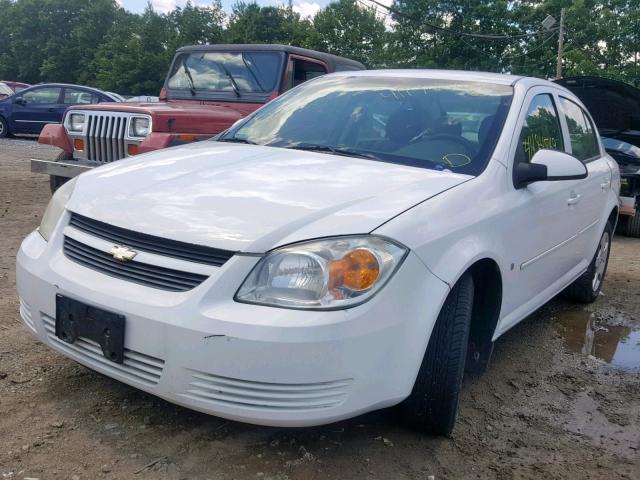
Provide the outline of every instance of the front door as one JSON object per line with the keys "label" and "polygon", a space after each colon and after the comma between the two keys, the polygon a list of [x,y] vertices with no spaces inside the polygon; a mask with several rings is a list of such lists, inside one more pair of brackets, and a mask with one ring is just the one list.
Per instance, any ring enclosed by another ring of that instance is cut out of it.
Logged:
{"label": "front door", "polygon": [[47,123],[60,123],[64,109],[60,98],[61,92],[61,88],[57,87],[38,87],[26,91],[21,94],[17,95],[12,106],[12,114],[10,120],[10,131],[17,133],[39,133]]}

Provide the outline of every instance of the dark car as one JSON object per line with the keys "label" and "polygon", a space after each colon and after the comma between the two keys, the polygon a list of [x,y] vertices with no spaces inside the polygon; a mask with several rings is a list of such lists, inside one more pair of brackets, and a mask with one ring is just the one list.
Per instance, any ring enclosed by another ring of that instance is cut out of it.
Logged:
{"label": "dark car", "polygon": [[605,150],[619,163],[622,182],[620,196],[620,215],[621,231],[631,236],[640,237],[640,90],[626,83],[602,77],[582,76],[559,79],[556,82],[569,89],[585,104],[592,116],[600,133]]}
{"label": "dark car", "polygon": [[40,84],[21,91],[0,101],[0,138],[12,134],[39,134],[46,124],[60,123],[67,108],[73,105],[87,105],[108,102],[115,102],[119,100],[110,94],[96,89],[82,86],[62,84]]}

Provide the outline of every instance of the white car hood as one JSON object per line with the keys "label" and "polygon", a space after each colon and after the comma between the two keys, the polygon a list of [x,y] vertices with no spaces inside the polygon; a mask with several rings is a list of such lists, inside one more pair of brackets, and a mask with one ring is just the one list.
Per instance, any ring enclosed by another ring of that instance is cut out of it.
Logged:
{"label": "white car hood", "polygon": [[80,177],[67,207],[71,211],[117,226],[161,237],[236,251],[261,253],[280,245],[320,237],[371,232],[383,223],[415,205],[471,178],[466,175],[398,165],[364,159],[287,149],[204,141],[184,147],[173,148],[113,163],[86,173]]}

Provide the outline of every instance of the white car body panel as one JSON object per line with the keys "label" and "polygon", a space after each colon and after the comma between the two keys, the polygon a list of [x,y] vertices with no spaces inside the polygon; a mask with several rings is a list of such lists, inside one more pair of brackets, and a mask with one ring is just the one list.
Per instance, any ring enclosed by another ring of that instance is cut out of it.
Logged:
{"label": "white car body panel", "polygon": [[[582,105],[572,94],[557,85],[543,80],[479,73],[408,70],[347,72],[333,75],[386,76],[471,80],[515,86],[512,105],[492,156],[483,172],[477,177],[326,154],[266,147],[207,142],[156,152],[105,166],[81,175],[65,212],[48,242],[35,231],[22,244],[17,261],[17,283],[23,320],[33,335],[56,350],[93,369],[178,404],[231,419],[266,425],[299,426],[327,423],[398,403],[410,394],[434,324],[451,287],[476,261],[495,261],[502,279],[501,307],[493,333],[493,340],[554,296],[585,271],[594,254],[606,221],[618,206],[619,173],[600,145],[601,157],[587,163],[587,179],[534,183],[518,190],[513,185],[513,160],[521,124],[531,98],[539,92],[563,95]],[[234,302],[234,294],[264,253],[279,246],[315,238],[372,232],[408,246],[409,254],[393,277],[371,300],[352,308],[332,311],[303,311]],[[170,239],[239,252],[219,268],[142,252],[139,261],[209,276],[203,283],[186,292],[168,292],[110,277],[72,261],[61,251],[65,235],[105,252],[113,245],[69,226],[70,211],[122,228]],[[127,361],[119,366],[103,358],[89,342],[64,343],[52,333],[58,293],[125,316]],[[568,136],[566,123],[560,114],[563,133]]]}
{"label": "white car body panel", "polygon": [[189,146],[167,149],[89,171],[77,180],[83,185],[69,203],[69,210],[118,226],[158,236],[235,251],[262,253],[276,246],[318,237],[369,232],[392,217],[441,192],[471,178],[465,175],[312,152],[214,142],[199,142]]}

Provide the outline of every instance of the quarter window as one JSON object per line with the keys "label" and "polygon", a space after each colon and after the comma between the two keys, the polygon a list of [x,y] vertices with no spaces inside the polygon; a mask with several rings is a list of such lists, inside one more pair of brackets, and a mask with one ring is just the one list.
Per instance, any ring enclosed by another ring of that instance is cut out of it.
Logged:
{"label": "quarter window", "polygon": [[544,149],[563,151],[564,149],[561,130],[557,112],[551,95],[547,94],[541,94],[534,97],[529,106],[522,128],[516,153],[516,162],[530,162],[535,153],[539,150]]}
{"label": "quarter window", "polygon": [[561,96],[560,100],[562,109],[566,120],[569,133],[572,152],[574,156],[582,161],[586,161],[599,155],[599,149],[597,139],[591,123],[587,115],[582,108],[575,103]]}
{"label": "quarter window", "polygon": [[318,63],[308,61],[299,59],[293,59],[293,69],[289,84],[289,88],[294,87],[314,78],[326,74],[327,72],[324,66]]}
{"label": "quarter window", "polygon": [[61,88],[41,88],[37,89],[24,92],[22,98],[26,104],[57,104],[59,100],[60,92]]}

